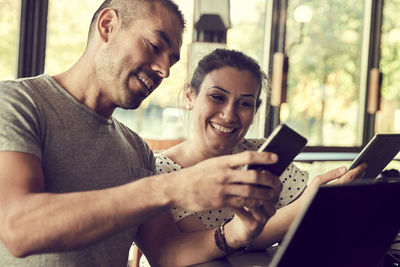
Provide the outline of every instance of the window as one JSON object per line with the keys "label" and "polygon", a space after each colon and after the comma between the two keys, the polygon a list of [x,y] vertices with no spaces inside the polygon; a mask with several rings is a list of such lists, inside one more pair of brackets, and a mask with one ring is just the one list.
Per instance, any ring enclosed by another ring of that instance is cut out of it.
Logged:
{"label": "window", "polygon": [[[379,19],[381,15],[379,6],[384,1],[327,1],[295,0],[283,1],[273,0],[270,14],[272,14],[271,54],[277,52],[285,53],[289,59],[288,80],[286,102],[280,106],[271,108],[272,116],[272,123],[266,122],[266,134],[281,121],[291,125],[310,139],[306,151],[318,153],[309,153],[299,165],[309,171],[312,177],[317,174],[322,173],[340,165],[349,165],[349,161],[356,153],[346,153],[346,151],[355,152],[368,142],[370,137],[379,132],[398,132],[395,115],[398,108],[394,103],[390,110],[385,101],[396,91],[392,89],[396,82],[391,82],[391,89],[384,93],[385,83],[383,87],[381,109],[375,122],[375,114],[367,114],[368,70],[380,64],[385,77],[388,70],[384,67],[385,51],[381,52],[383,60],[379,61],[379,42],[380,34]],[[385,2],[384,23],[382,40],[385,40],[385,19],[395,18],[398,1]],[[396,64],[398,60],[395,56],[396,52],[392,50],[386,54]],[[393,130],[379,130],[381,120],[385,122]],[[392,161],[387,168],[399,169],[400,161]],[[385,109],[394,120],[383,115]],[[390,26],[399,25],[391,19]],[[392,17],[385,14],[393,13]],[[272,59],[269,65],[272,69]]]}
{"label": "window", "polygon": [[399,72],[400,68],[400,18],[398,14],[400,10],[400,1],[396,0],[392,0],[384,2],[383,20],[382,35],[380,68],[383,74],[381,93],[381,97],[380,110],[377,114],[375,129],[377,133],[400,133],[400,76]]}
{"label": "window", "polygon": [[[261,66],[267,65],[264,61],[265,54],[270,52],[264,49],[265,29],[265,19],[267,0],[252,0],[250,1],[230,0],[230,8],[232,27],[228,32],[227,48],[228,48],[242,51],[253,58],[258,61]],[[263,99],[262,105],[257,112],[253,125],[250,128],[247,134],[248,137],[258,137],[263,136],[264,132],[265,106],[265,92],[262,92],[261,97]],[[263,70],[267,73],[268,73],[268,70]]]}
{"label": "window", "polygon": [[265,18],[266,0],[253,0],[244,2],[240,0],[230,0],[230,8],[232,27],[228,32],[228,39],[227,44],[228,48],[242,51],[256,60],[261,64],[262,62],[264,50],[263,51]]}
{"label": "window", "polygon": [[15,79],[17,76],[18,46],[19,26],[19,19],[20,17],[16,14],[20,14],[20,2],[15,0],[0,0],[0,25],[2,25],[0,29],[0,80],[9,79]]}
{"label": "window", "polygon": [[308,137],[308,146],[360,146],[362,141],[357,137],[360,130],[360,105],[364,105],[359,100],[361,60],[364,8],[362,1],[352,0],[348,1],[336,0],[323,1],[291,0],[288,7],[286,43],[286,53],[289,59],[287,102],[281,109],[281,120],[299,130],[303,135]]}
{"label": "window", "polygon": [[[288,85],[286,103],[276,109],[272,108],[267,118],[274,118],[265,124],[265,111],[260,110],[258,120],[249,131],[249,136],[259,136],[269,133],[279,120],[288,124],[306,136],[313,151],[320,152],[334,147],[336,151],[352,151],[363,146],[374,133],[398,133],[400,129],[400,78],[398,74],[399,64],[400,22],[398,16],[399,0],[385,0],[383,11],[375,6],[383,1],[331,0],[248,0],[229,0],[230,18],[231,23],[226,36],[226,47],[243,51],[257,60],[271,77],[273,53],[279,51],[285,52],[289,59]],[[24,67],[31,71],[30,63],[37,63],[35,74],[43,71],[43,61],[35,60],[36,50],[30,53],[29,47],[37,46],[44,49],[44,42],[39,41],[43,26],[47,26],[45,71],[51,75],[59,73],[71,66],[82,54],[86,45],[90,18],[103,0],[80,1],[76,0],[66,1],[49,0],[49,5],[36,5],[23,19],[32,24],[48,12],[48,21],[42,21],[32,30],[19,30],[20,3],[47,3],[47,1],[34,1],[0,0],[1,21],[0,40],[0,79],[16,78],[17,68]],[[181,52],[181,60],[172,68],[170,76],[136,111],[117,109],[114,115],[145,138],[156,139],[178,139],[187,136],[182,120],[186,117],[180,106],[178,96],[188,78],[189,54],[193,33],[194,5],[200,1],[176,0],[188,21]],[[368,68],[378,66],[383,75],[380,111],[372,115],[366,113]],[[23,43],[27,60],[18,60],[18,42],[20,31]],[[381,38],[380,59],[375,50],[368,51],[368,39],[378,42]],[[382,33],[367,27],[379,20],[383,16]],[[221,7],[223,2],[208,0],[213,11]],[[36,58],[43,59],[44,53]]]}
{"label": "window", "polygon": [[64,71],[77,61],[84,51],[86,45],[89,26],[92,16],[103,1],[101,0],[82,1],[78,0],[60,1],[54,0],[50,0],[48,10],[47,39],[46,49],[45,72],[51,75],[57,74]]}

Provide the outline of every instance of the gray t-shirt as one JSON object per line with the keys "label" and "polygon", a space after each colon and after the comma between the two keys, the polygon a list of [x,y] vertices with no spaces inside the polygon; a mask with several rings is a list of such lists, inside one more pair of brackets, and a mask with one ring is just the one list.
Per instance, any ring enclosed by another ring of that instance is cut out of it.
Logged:
{"label": "gray t-shirt", "polygon": [[[69,94],[53,79],[48,75],[41,75],[37,77],[0,82],[0,151],[15,151],[29,153],[40,159],[43,168],[46,192],[60,193],[84,191],[102,189],[125,184],[134,180],[155,174],[155,162],[152,152],[145,142],[135,133],[113,118],[107,119],[78,102]],[[0,266],[114,266],[126,266],[129,250],[138,228],[134,227],[129,230],[113,236],[96,244],[83,249],[68,252],[34,255],[21,259],[13,258],[0,240]],[[91,203],[82,203],[83,206]]]}

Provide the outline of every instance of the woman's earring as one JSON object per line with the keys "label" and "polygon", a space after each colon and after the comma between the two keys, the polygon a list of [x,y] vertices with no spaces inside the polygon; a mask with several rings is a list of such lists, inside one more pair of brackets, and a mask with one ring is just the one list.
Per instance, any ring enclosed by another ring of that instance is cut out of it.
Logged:
{"label": "woman's earring", "polygon": [[187,108],[185,109],[189,111],[192,110],[193,106],[192,108],[192,105],[188,104],[186,104],[185,108]]}

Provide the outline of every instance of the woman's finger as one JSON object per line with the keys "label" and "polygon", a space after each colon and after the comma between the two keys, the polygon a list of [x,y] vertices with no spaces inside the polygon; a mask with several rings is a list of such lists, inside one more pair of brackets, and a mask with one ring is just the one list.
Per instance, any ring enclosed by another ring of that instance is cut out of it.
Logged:
{"label": "woman's finger", "polygon": [[323,174],[317,176],[312,180],[315,180],[320,185],[326,184],[327,183],[331,181],[339,178],[344,174],[346,173],[347,169],[345,166],[342,166],[335,169],[329,171]]}
{"label": "woman's finger", "polygon": [[338,183],[345,183],[350,182],[358,178],[362,178],[364,176],[367,165],[364,163],[362,163],[355,168],[350,170],[345,174],[338,180]]}

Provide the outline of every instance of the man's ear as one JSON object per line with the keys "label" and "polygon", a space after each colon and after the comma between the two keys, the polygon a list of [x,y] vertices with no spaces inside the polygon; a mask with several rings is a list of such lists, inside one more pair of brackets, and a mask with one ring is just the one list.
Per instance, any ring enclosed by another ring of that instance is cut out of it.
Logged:
{"label": "man's ear", "polygon": [[106,8],[100,12],[97,22],[97,29],[101,39],[107,43],[112,32],[116,30],[119,25],[120,22],[119,17],[117,11],[111,8]]}

